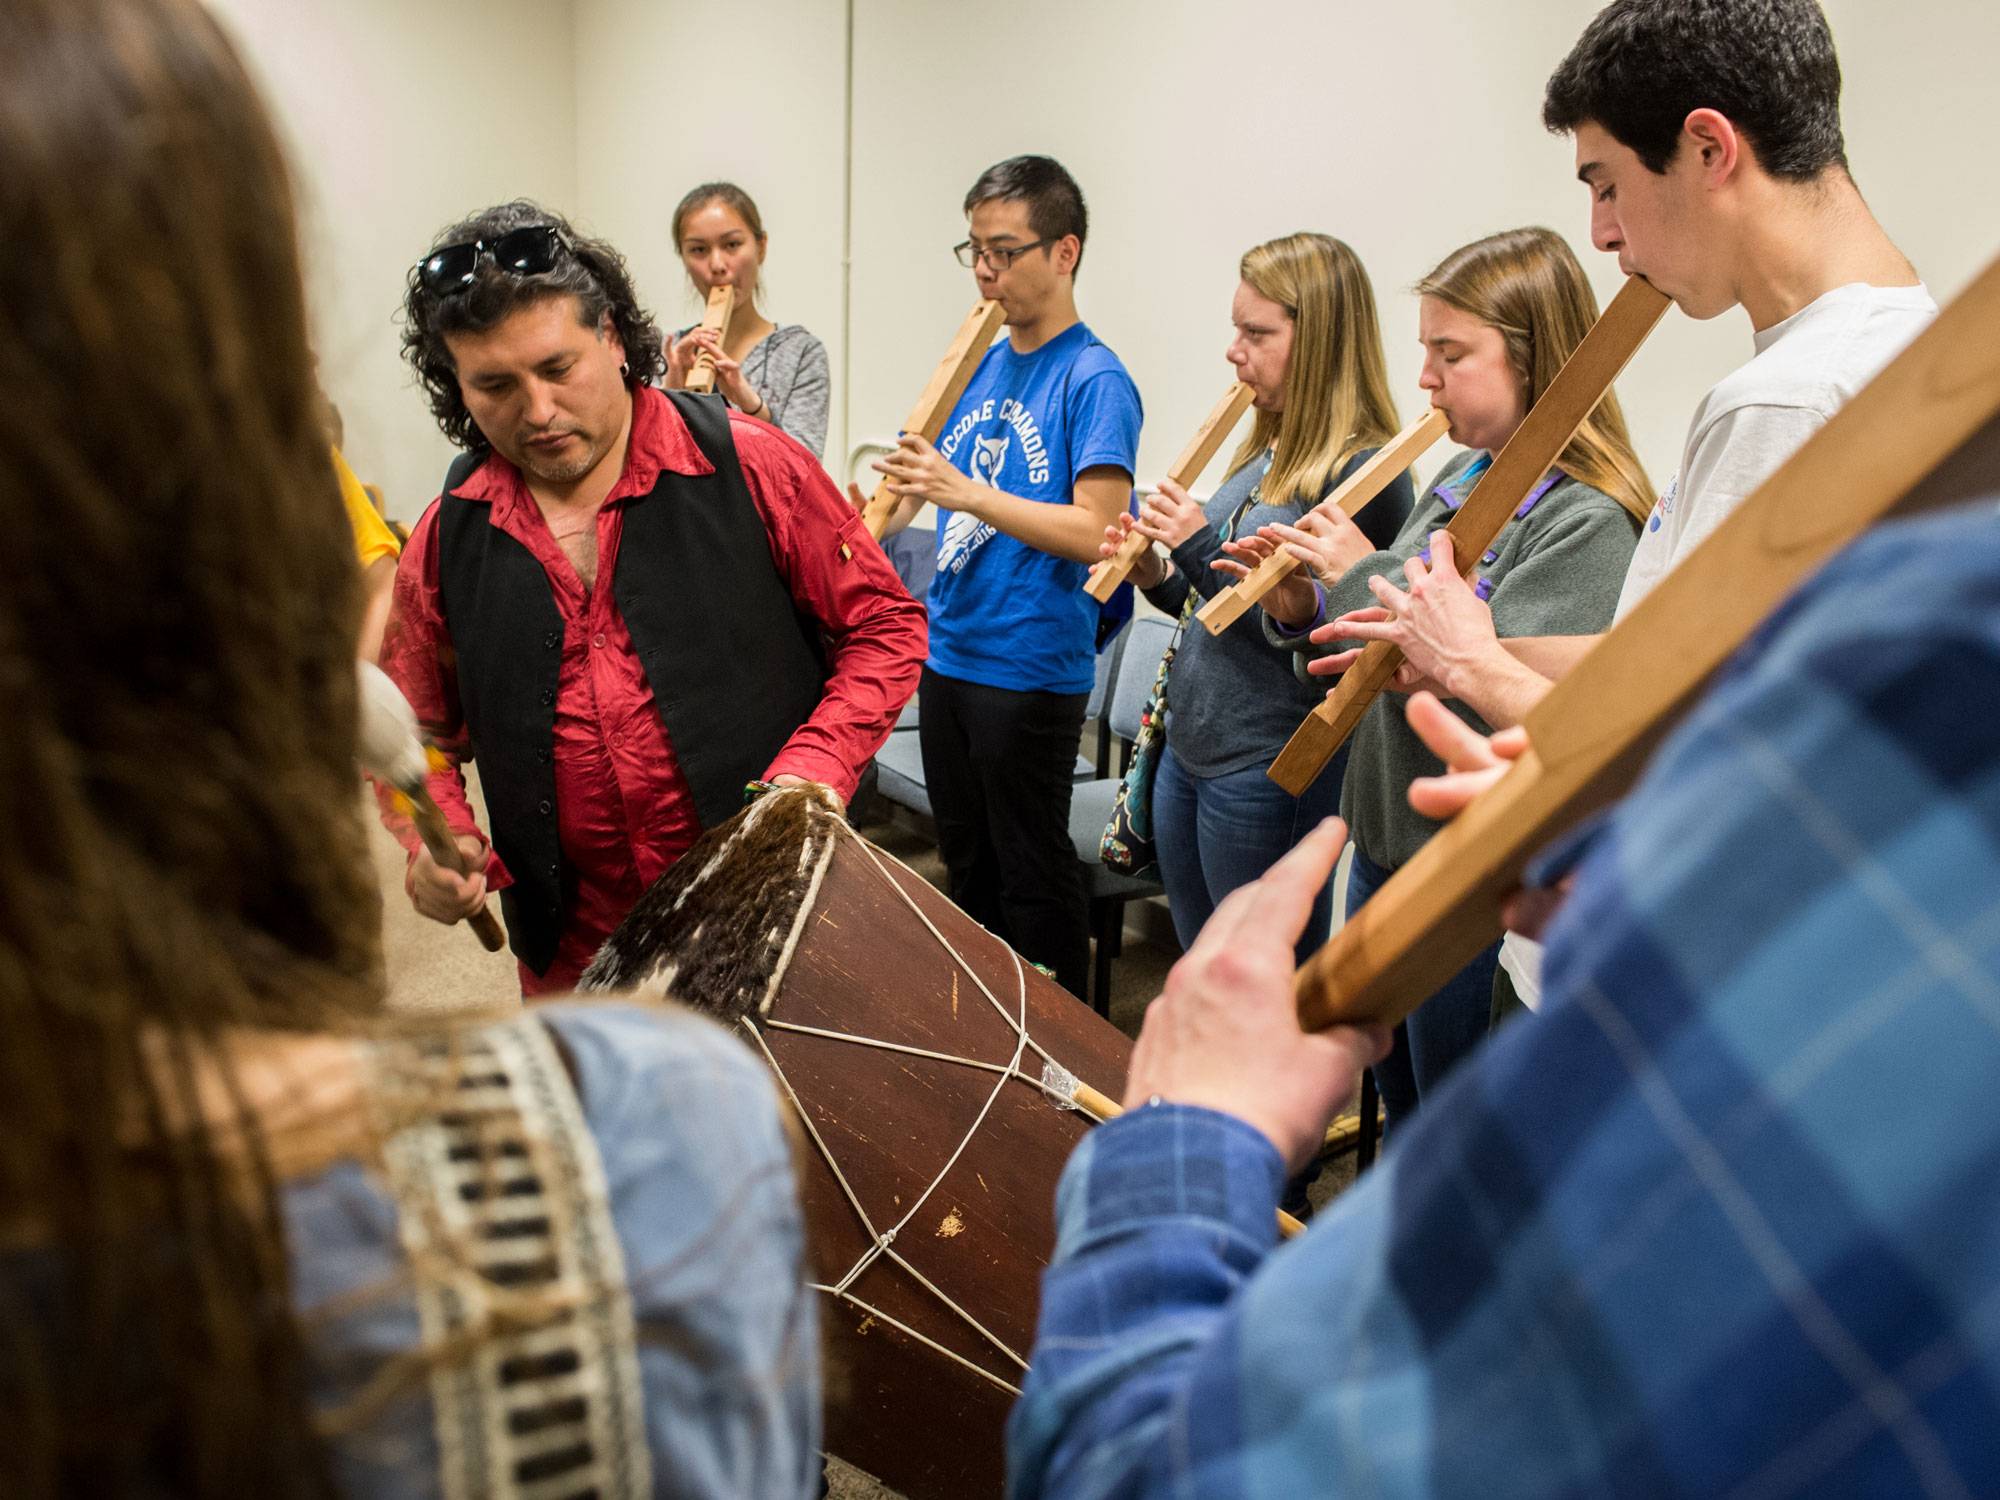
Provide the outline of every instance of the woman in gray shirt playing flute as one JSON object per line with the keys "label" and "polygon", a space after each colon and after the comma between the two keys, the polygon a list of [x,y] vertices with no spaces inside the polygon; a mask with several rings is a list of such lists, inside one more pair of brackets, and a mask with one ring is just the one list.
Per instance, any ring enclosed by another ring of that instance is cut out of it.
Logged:
{"label": "woman in gray shirt playing flute", "polygon": [[682,387],[697,356],[705,350],[714,357],[717,389],[739,410],[780,427],[817,456],[823,456],[829,417],[830,383],[828,358],[823,343],[800,324],[775,324],[758,306],[762,268],[769,242],[759,210],[748,194],[730,182],[709,182],[692,189],[677,206],[672,222],[673,240],[695,290],[704,300],[715,286],[730,285],[737,290],[734,310],[722,337],[696,325],[671,336],[666,343],[668,388]]}
{"label": "woman in gray shirt playing flute", "polygon": [[[1549,229],[1525,228],[1493,235],[1455,251],[1417,285],[1424,363],[1419,383],[1450,420],[1449,436],[1468,450],[1447,462],[1391,544],[1361,535],[1343,516],[1322,512],[1235,543],[1222,571],[1239,573],[1281,545],[1308,565],[1263,596],[1266,640],[1326,661],[1310,676],[1317,700],[1343,643],[1311,644],[1313,628],[1373,604],[1371,577],[1401,578],[1410,558],[1427,556],[1432,534],[1446,525],[1596,319],[1599,308],[1568,243]],[[1641,524],[1654,499],[1615,397],[1607,393],[1475,565],[1477,593],[1489,603],[1500,635],[1587,634],[1608,625]],[[1405,722],[1405,697],[1391,693],[1376,699],[1353,733],[1341,802],[1354,852],[1346,891],[1349,916],[1435,833],[1438,825],[1409,806],[1411,780],[1438,773],[1442,765]],[[1393,1132],[1488,1031],[1497,941],[1425,1001],[1398,1030],[1398,1045],[1374,1070]],[[1485,726],[1462,702],[1450,705],[1484,733]]]}

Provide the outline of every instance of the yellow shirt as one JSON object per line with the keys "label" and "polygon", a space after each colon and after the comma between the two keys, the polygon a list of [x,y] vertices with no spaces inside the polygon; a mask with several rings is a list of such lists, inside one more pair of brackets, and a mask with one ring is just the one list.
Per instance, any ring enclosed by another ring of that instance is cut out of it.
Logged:
{"label": "yellow shirt", "polygon": [[333,463],[354,536],[361,565],[365,568],[379,558],[399,556],[400,543],[376,509],[356,476],[337,448],[332,450]]}

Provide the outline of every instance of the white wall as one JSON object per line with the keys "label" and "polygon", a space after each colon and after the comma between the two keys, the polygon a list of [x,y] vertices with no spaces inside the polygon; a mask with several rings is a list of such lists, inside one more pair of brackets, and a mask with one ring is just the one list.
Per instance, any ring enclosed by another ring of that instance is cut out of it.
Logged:
{"label": "white wall", "polygon": [[[1003,10],[907,0],[770,0],[717,17],[686,0],[212,0],[241,37],[284,122],[304,186],[313,297],[328,386],[345,411],[356,467],[388,488],[391,514],[411,518],[429,498],[448,456],[395,354],[394,313],[404,270],[435,228],[463,209],[521,192],[547,199],[620,245],[662,321],[687,321],[694,307],[666,234],[673,202],[697,179],[733,176],[761,201],[772,237],[766,310],[814,329],[830,346],[836,398],[826,460],[838,474],[851,441],[894,432],[975,293],[948,250],[964,233],[958,202],[979,169],[1010,153],[1047,150],[1074,169],[1090,199],[1094,226],[1078,292],[1084,313],[1133,369],[1148,408],[1140,477],[1160,473],[1226,384],[1227,304],[1243,248],[1301,227],[1330,231],[1352,242],[1375,278],[1396,394],[1407,417],[1418,409],[1412,282],[1455,245],[1503,227],[1543,222],[1570,237],[1604,297],[1618,282],[1611,260],[1588,249],[1586,196],[1572,180],[1570,145],[1539,128],[1541,88],[1598,0],[1439,0],[1430,6],[1368,6],[1356,0],[1277,0],[1252,10],[1188,0],[1016,0]],[[1855,175],[1875,210],[1943,298],[2000,251],[2000,217],[1989,189],[2000,142],[1986,66],[2000,51],[2000,8],[1985,0],[1827,0],[1847,79],[1845,115]],[[1749,351],[1747,322],[1736,312],[1702,326],[1670,313],[1619,385],[1654,481],[1670,474],[1698,394]],[[851,341],[841,344],[845,67],[850,8],[854,65]]]}
{"label": "white wall", "polygon": [[[731,36],[710,7],[656,0],[575,0],[577,216],[618,247],[631,263],[640,295],[667,329],[698,321],[700,309],[669,236],[673,209],[686,190],[706,180],[734,180],[756,200],[770,240],[760,296],[765,314],[782,323],[803,323],[826,343],[835,380],[829,459],[837,462],[844,394],[841,337],[845,7],[841,0],[766,0],[731,15],[752,18]],[[719,32],[729,47],[744,46],[751,55],[726,83],[717,78],[731,55],[717,52]]]}
{"label": "white wall", "polygon": [[346,421],[346,453],[363,480],[383,486],[389,515],[412,521],[434,495],[452,455],[398,353],[397,316],[406,273],[439,229],[466,212],[518,194],[565,204],[574,197],[576,172],[572,20],[567,6],[518,0],[209,0],[249,61],[288,143],[298,185],[311,308],[323,382]]}
{"label": "white wall", "polygon": [[2000,7],[1989,0],[1924,0],[1893,4],[1878,0],[1824,0],[1844,68],[1843,116],[1852,171],[1871,206],[1941,300],[1960,289],[2000,253],[2000,206],[1993,189],[2000,180],[2000,110],[1996,110],[1992,68],[2000,53]]}
{"label": "white wall", "polygon": [[[1612,259],[1589,249],[1585,191],[1573,181],[1571,144],[1539,126],[1544,80],[1598,7],[1598,0],[1499,5],[1463,0],[1418,7],[1278,0],[1250,10],[1186,0],[1013,0],[1001,35],[990,12],[913,0],[856,0],[853,438],[892,431],[973,296],[971,281],[944,253],[964,233],[958,203],[980,168],[1010,153],[1045,150],[1072,168],[1090,201],[1093,228],[1077,291],[1084,317],[1128,362],[1146,403],[1140,477],[1161,473],[1231,377],[1222,357],[1238,256],[1252,243],[1298,229],[1325,230],[1351,242],[1371,272],[1381,309],[1393,388],[1406,418],[1419,411],[1413,282],[1458,244],[1502,228],[1541,222],[1568,236],[1604,300],[1620,282]],[[1841,0],[1829,7],[1847,78],[1845,119],[1862,190],[1941,296],[1954,290],[2000,249],[2000,223],[1988,191],[2000,142],[1984,61],[2000,55],[2000,7],[1957,0],[1896,6]],[[1643,459],[1658,484],[1676,467],[1687,420],[1701,391],[1750,352],[1748,324],[1739,312],[1700,326],[1672,313],[1637,356],[1618,386]],[[1007,36],[1039,38],[1031,58],[1009,62]]]}

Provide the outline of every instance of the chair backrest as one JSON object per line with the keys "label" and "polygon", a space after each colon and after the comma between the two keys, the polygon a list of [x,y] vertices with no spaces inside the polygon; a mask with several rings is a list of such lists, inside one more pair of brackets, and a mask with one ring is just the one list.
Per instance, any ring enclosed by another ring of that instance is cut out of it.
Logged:
{"label": "chair backrest", "polygon": [[1112,683],[1116,680],[1118,666],[1130,636],[1129,616],[1119,622],[1111,637],[1098,651],[1093,687],[1087,703],[1086,724],[1092,727],[1095,744],[1094,772],[1097,779],[1106,779],[1111,775],[1113,735],[1104,716]]}
{"label": "chair backrest", "polygon": [[1086,722],[1099,718],[1104,712],[1111,682],[1115,676],[1116,664],[1124,648],[1123,640],[1115,640],[1098,653],[1095,663],[1093,684],[1087,700],[1085,715]]}
{"label": "chair backrest", "polygon": [[1129,626],[1109,692],[1105,721],[1112,733],[1129,740],[1137,736],[1140,720],[1157,676],[1160,661],[1173,636],[1177,622],[1161,615],[1136,616]]}
{"label": "chair backrest", "polygon": [[937,566],[937,534],[933,529],[909,527],[884,540],[883,550],[912,596],[920,602],[924,601]]}

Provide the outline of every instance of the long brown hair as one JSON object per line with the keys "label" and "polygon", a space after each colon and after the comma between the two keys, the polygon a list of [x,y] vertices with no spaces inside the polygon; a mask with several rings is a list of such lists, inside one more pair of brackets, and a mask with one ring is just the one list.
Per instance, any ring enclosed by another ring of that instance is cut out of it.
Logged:
{"label": "long brown hair", "polygon": [[1399,427],[1391,395],[1372,285],[1364,267],[1348,245],[1326,234],[1296,233],[1252,247],[1239,262],[1240,278],[1259,294],[1283,306],[1294,321],[1292,349],[1284,383],[1285,405],[1282,412],[1258,411],[1250,432],[1231,460],[1231,474],[1271,447],[1275,452],[1261,489],[1266,503],[1318,502],[1338,471],[1356,452],[1385,443]]}
{"label": "long brown hair", "polygon": [[[1510,364],[1526,384],[1527,404],[1531,409],[1599,316],[1599,307],[1585,275],[1567,241],[1550,229],[1532,226],[1491,235],[1454,251],[1414,287],[1418,294],[1432,296],[1497,329],[1503,336]],[[1635,451],[1615,393],[1608,391],[1558,458],[1557,466],[1566,474],[1610,496],[1643,524],[1654,502],[1655,493]]]}
{"label": "long brown hair", "polygon": [[[0,9],[0,244],[0,620],[0,1211],[14,1273],[0,1279],[0,1422],[10,1494],[292,1495],[329,1493],[332,1480],[309,1421],[271,1166],[230,1068],[226,1035],[237,1028],[325,1028],[380,1006],[379,897],[368,862],[354,769],[357,572],[316,406],[289,179],[273,130],[235,53],[197,0],[15,0]],[[220,1080],[223,1106],[197,1096],[200,1079]]]}

